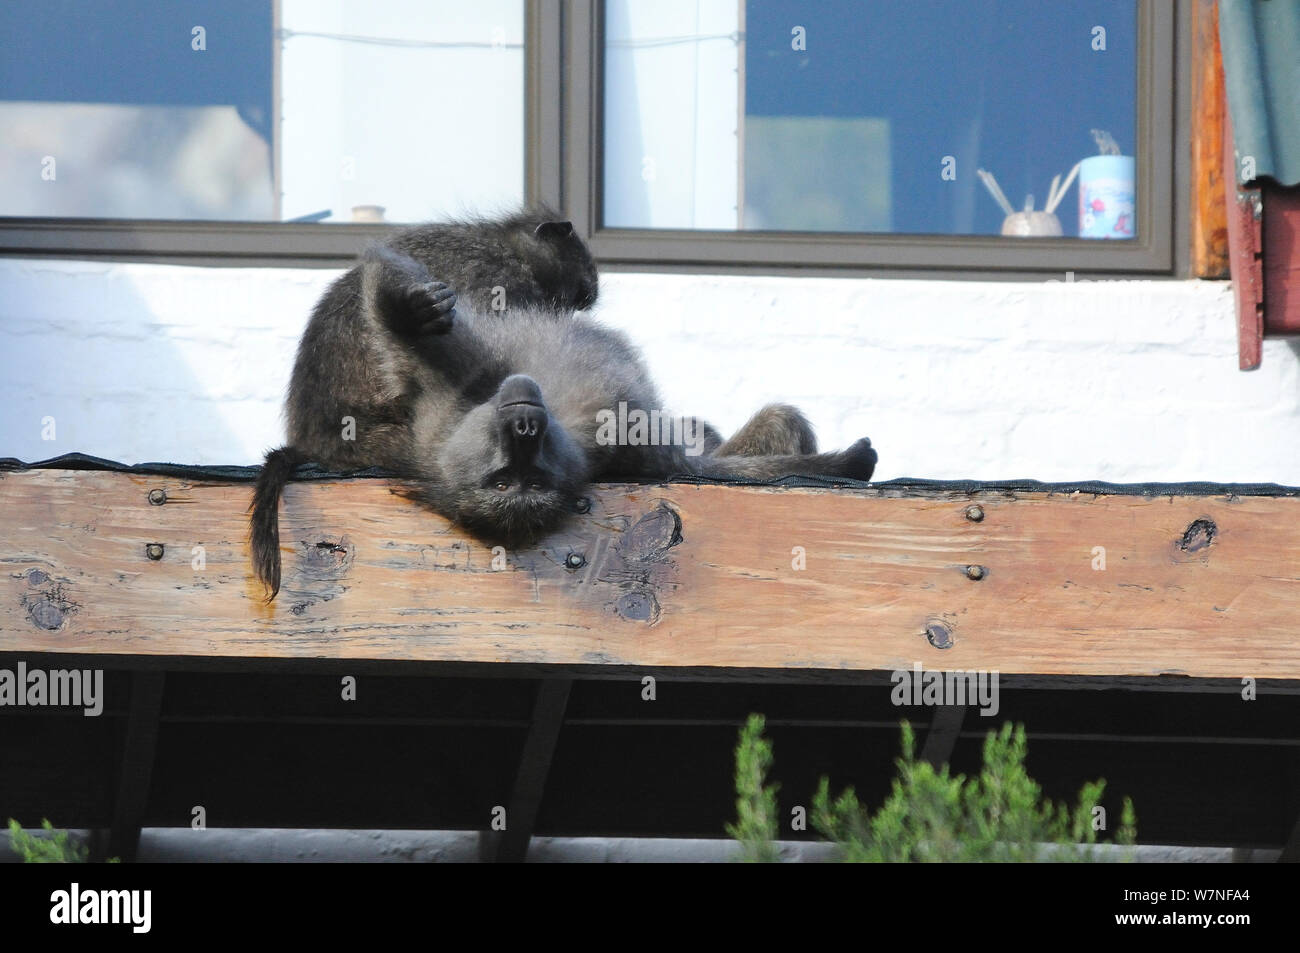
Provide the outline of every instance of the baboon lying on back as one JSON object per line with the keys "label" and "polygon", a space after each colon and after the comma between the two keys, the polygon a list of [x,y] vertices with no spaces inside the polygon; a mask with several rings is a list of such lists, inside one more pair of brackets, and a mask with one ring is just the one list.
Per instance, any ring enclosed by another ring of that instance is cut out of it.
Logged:
{"label": "baboon lying on back", "polygon": [[703,443],[689,444],[694,419],[686,418],[682,443],[610,440],[608,423],[615,412],[659,416],[659,396],[639,353],[623,334],[573,312],[593,304],[599,288],[590,252],[567,224],[545,209],[500,220],[416,227],[368,249],[356,266],[338,279],[318,302],[300,344],[287,400],[290,445],[269,453],[255,489],[251,523],[254,569],[273,599],[281,584],[277,502],[296,464],[310,459],[337,471],[378,465],[418,481],[417,496],[431,508],[489,542],[518,546],[560,525],[591,481],[613,477],[663,479],[674,475],[758,479],[813,473],[867,480],[877,457],[866,438],[842,452],[817,454],[812,430],[798,410],[780,404],[764,408],[726,444],[702,424]]}

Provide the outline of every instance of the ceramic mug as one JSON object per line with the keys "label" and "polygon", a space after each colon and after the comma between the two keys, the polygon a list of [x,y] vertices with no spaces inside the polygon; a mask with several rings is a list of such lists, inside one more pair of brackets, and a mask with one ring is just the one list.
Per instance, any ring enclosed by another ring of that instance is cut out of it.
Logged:
{"label": "ceramic mug", "polygon": [[1131,156],[1098,155],[1081,160],[1079,176],[1079,238],[1096,238],[1130,239],[1136,236],[1135,205],[1135,159]]}

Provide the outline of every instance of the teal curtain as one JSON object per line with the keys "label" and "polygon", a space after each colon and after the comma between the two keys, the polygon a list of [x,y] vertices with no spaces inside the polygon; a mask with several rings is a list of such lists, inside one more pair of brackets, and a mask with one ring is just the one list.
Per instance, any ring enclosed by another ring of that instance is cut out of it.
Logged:
{"label": "teal curtain", "polygon": [[1219,0],[1219,20],[1226,91],[1234,133],[1239,183],[1266,176],[1287,187],[1300,184],[1300,0]]}

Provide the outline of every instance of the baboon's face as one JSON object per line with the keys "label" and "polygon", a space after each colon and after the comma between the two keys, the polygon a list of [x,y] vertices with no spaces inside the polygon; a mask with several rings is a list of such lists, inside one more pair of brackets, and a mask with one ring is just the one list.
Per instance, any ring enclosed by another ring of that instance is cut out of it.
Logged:
{"label": "baboon's face", "polygon": [[529,541],[557,526],[569,512],[586,482],[587,463],[585,454],[549,412],[537,383],[525,375],[513,375],[503,382],[493,397],[467,414],[440,452],[439,467],[443,477],[441,500],[445,514],[479,536],[514,543]]}
{"label": "baboon's face", "polygon": [[546,221],[535,227],[534,237],[545,245],[549,253],[544,259],[534,263],[536,276],[560,310],[584,310],[594,306],[598,295],[598,275],[596,265],[586,245],[575,232],[571,223],[566,221]]}

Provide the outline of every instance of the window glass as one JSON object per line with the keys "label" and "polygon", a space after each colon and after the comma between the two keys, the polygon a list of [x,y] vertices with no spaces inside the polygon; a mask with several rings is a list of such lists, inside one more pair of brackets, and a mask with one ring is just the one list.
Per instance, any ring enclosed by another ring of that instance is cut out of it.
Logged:
{"label": "window glass", "polygon": [[0,4],[0,33],[6,40],[0,65],[0,216],[271,221],[412,221],[520,202],[524,193],[524,120],[523,0],[280,0],[95,0],[45,0],[38,4]]}
{"label": "window glass", "polygon": [[795,0],[668,0],[654,4],[606,0],[604,82],[604,225],[608,227],[978,235],[1042,235],[1122,239],[1135,237],[1137,0],[909,0],[823,0],[815,5]]}

